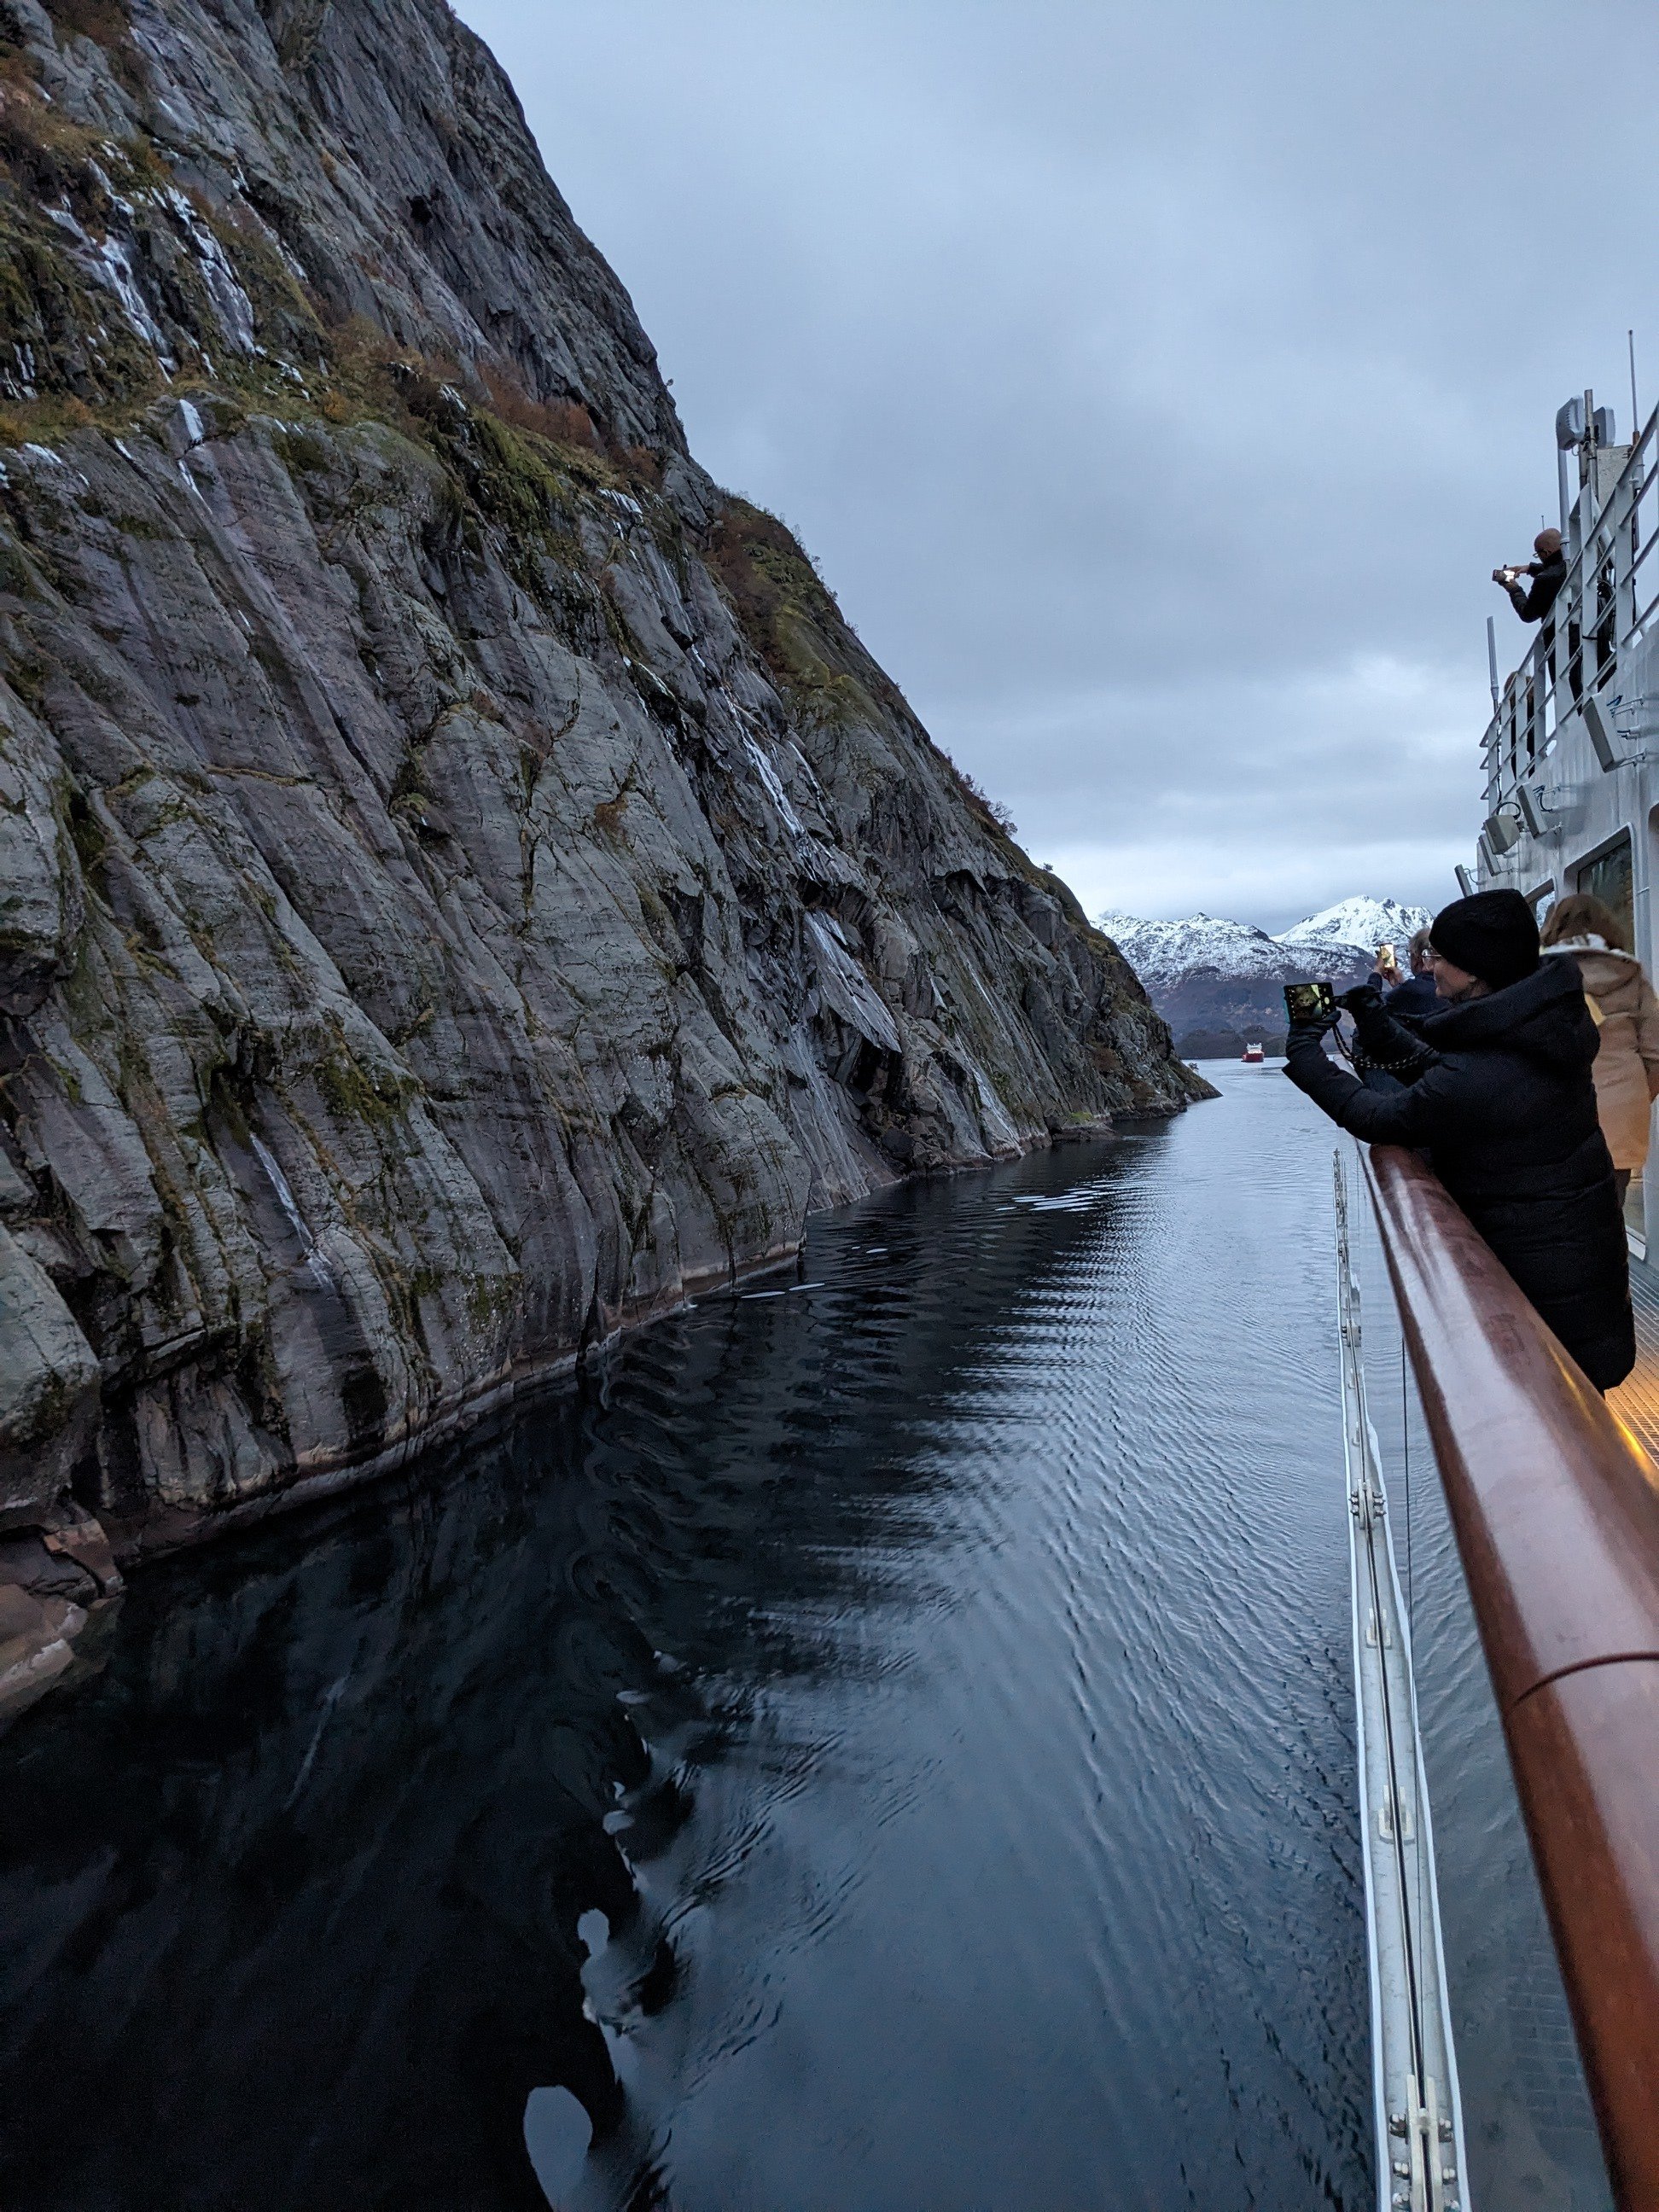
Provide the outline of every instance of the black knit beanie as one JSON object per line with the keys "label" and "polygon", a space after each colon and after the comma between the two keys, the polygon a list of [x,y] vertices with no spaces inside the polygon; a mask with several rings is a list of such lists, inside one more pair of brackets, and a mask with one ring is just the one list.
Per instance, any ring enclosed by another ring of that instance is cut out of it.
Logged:
{"label": "black knit beanie", "polygon": [[1540,965],[1540,933],[1532,908],[1519,891],[1509,889],[1482,891],[1449,904],[1435,918],[1430,931],[1431,945],[1455,965],[1498,991],[1530,975]]}

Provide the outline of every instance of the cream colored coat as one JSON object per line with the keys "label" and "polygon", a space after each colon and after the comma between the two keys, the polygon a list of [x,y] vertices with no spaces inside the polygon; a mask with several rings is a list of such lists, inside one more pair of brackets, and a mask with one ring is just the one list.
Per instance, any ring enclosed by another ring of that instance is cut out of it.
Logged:
{"label": "cream colored coat", "polygon": [[1544,948],[1544,957],[1571,956],[1579,966],[1590,1011],[1598,1022],[1600,1042],[1593,1068],[1601,1125],[1617,1170],[1642,1170],[1648,1152],[1650,1101],[1659,1094],[1659,1000],[1635,956],[1608,948],[1601,938],[1593,935],[1562,941]]}

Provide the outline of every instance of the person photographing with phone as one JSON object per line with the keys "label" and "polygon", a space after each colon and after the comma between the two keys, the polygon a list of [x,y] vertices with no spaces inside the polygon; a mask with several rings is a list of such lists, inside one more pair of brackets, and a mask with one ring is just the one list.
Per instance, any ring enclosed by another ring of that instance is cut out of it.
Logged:
{"label": "person photographing with phone", "polygon": [[1386,1010],[1395,1020],[1407,1019],[1415,1022],[1437,1010],[1438,1004],[1432,970],[1429,928],[1418,930],[1410,939],[1407,950],[1408,969],[1402,970],[1391,945],[1378,946],[1376,970],[1370,981],[1384,992]]}
{"label": "person photographing with phone", "polygon": [[[1547,527],[1540,531],[1534,540],[1534,560],[1531,563],[1500,567],[1492,571],[1492,580],[1504,589],[1521,619],[1525,623],[1541,622],[1549,613],[1565,580],[1566,562],[1560,531]],[[1531,580],[1523,590],[1522,578]]]}
{"label": "person photographing with phone", "polygon": [[[1410,1030],[1393,1019],[1372,983],[1335,997],[1328,985],[1287,986],[1286,1075],[1339,1125],[1363,1139],[1426,1149],[1434,1171],[1590,1382],[1602,1391],[1624,1380],[1635,1363],[1626,1243],[1610,1153],[1600,1127],[1593,1071],[1599,1036],[1572,961],[1543,959],[1533,911],[1517,891],[1496,890],[1453,902],[1431,925],[1429,951],[1439,1007]],[[1354,1016],[1356,1044],[1370,1066],[1388,1070],[1401,1087],[1372,1089],[1327,1056],[1323,1041],[1341,1007]]]}

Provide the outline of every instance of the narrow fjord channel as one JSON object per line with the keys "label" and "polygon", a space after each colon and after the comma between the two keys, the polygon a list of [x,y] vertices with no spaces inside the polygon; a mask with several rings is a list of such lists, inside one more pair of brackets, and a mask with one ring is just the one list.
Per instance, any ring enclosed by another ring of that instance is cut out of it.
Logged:
{"label": "narrow fjord channel", "polygon": [[1344,1496],[1333,1355],[1329,1135],[1273,1070],[1237,1070],[1219,1106],[995,1171],[910,1187],[814,1224],[802,1271],[751,1282],[635,1335],[582,1390],[541,1404],[443,1471],[140,1577],[96,1680],[40,1707],[1,1746],[0,2199],[17,2212],[672,2205],[684,2212],[1036,2212],[1036,2208],[1363,2206],[1372,2197],[1368,2019],[1354,1796]]}

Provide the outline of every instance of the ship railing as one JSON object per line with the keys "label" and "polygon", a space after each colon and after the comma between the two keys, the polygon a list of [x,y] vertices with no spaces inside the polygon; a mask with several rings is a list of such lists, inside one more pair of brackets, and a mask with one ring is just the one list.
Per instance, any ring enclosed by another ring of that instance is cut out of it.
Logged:
{"label": "ship railing", "polygon": [[1597,499],[1594,472],[1612,456],[1592,451],[1590,483],[1581,493],[1576,523],[1580,542],[1553,609],[1540,624],[1527,653],[1498,692],[1482,751],[1488,815],[1492,814],[1553,751],[1560,725],[1589,697],[1606,706],[1619,694],[1620,662],[1659,616],[1659,559],[1651,558],[1659,542],[1659,409],[1638,434],[1606,496]]}
{"label": "ship railing", "polygon": [[1659,2209],[1659,1472],[1556,1340],[1442,1185],[1414,1153],[1378,1146],[1366,1166],[1383,1248],[1487,1662],[1617,2204],[1622,2212]]}

